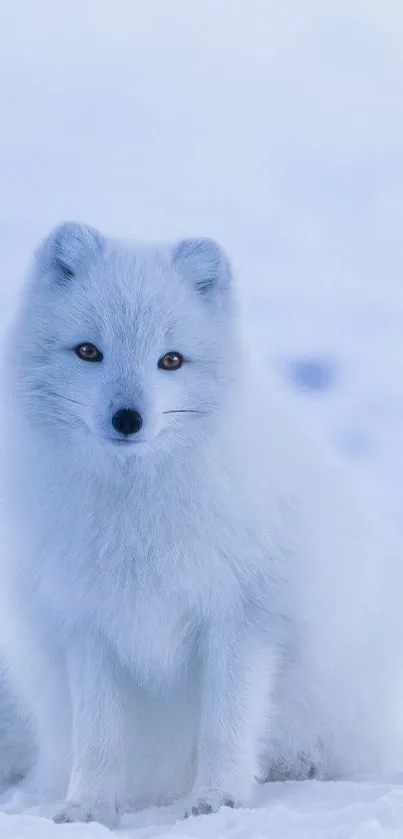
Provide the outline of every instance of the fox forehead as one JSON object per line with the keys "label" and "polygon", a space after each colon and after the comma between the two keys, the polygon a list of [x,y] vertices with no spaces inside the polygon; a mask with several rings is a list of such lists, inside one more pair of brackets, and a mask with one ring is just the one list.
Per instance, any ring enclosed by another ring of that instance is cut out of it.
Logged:
{"label": "fox forehead", "polygon": [[159,302],[171,299],[172,293],[181,296],[188,290],[172,263],[164,248],[150,245],[124,245],[109,239],[104,247],[86,267],[86,278],[93,297],[97,289],[102,296],[117,298],[121,306],[126,307],[130,313],[136,306],[145,309],[158,306]]}
{"label": "fox forehead", "polygon": [[112,326],[113,334],[129,335],[152,331],[164,334],[185,316],[188,290],[163,254],[146,248],[125,248],[115,246],[100,254],[88,266],[84,265],[76,279],[69,288],[60,290],[63,297],[70,299],[67,308],[74,306],[85,320],[104,334],[108,334]]}

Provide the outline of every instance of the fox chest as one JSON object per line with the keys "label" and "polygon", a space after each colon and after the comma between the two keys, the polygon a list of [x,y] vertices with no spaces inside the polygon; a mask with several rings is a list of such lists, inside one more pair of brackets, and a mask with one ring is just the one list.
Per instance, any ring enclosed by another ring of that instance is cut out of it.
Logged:
{"label": "fox chest", "polygon": [[160,590],[151,582],[144,586],[135,582],[122,591],[118,603],[117,598],[105,599],[99,609],[97,617],[122,663],[131,670],[140,674],[143,679],[157,680],[162,677],[173,676],[186,666],[196,637],[196,628],[199,622],[194,606],[183,593],[174,592],[168,584]]}
{"label": "fox chest", "polygon": [[192,561],[196,549],[191,545],[181,546],[178,540],[174,546],[166,540],[165,545],[144,543],[141,547],[139,536],[133,540],[115,537],[109,551],[104,552],[101,547],[97,552],[96,563],[87,581],[87,606],[91,602],[92,619],[96,621],[103,635],[107,637],[121,662],[143,680],[173,677],[182,669],[187,667],[203,617],[200,605],[204,600],[201,589]]}
{"label": "fox chest", "polygon": [[52,611],[59,613],[61,625],[73,631],[76,625],[89,625],[107,639],[124,666],[139,673],[140,679],[174,676],[194,659],[202,628],[208,621],[210,612],[220,613],[222,596],[228,598],[234,587],[235,578],[213,538],[207,549],[199,528],[192,525],[184,532],[184,523],[174,528],[157,529],[155,519],[149,522],[147,528],[132,515],[130,521],[104,518],[95,530],[88,518],[78,516],[74,528],[65,529],[61,539],[62,527],[48,530],[49,542],[42,540],[37,549],[41,559],[40,585],[44,596],[52,605]]}

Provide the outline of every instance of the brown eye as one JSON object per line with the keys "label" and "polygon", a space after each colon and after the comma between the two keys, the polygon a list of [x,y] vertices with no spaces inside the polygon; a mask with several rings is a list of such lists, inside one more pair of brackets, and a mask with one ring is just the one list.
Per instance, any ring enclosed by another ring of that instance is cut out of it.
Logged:
{"label": "brown eye", "polygon": [[183,362],[183,357],[180,353],[172,351],[166,354],[158,360],[158,368],[165,370],[177,370],[182,366]]}
{"label": "brown eye", "polygon": [[103,358],[102,352],[94,345],[90,343],[84,343],[79,345],[75,348],[75,352],[78,357],[82,360],[92,362],[101,362]]}

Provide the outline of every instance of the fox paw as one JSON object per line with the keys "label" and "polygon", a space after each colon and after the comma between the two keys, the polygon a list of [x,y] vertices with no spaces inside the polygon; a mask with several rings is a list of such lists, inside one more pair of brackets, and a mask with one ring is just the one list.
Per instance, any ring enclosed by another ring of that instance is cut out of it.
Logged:
{"label": "fox paw", "polygon": [[191,816],[205,815],[217,812],[222,807],[234,808],[237,804],[230,795],[226,795],[217,790],[206,790],[192,798],[185,810],[185,818],[189,818]]}
{"label": "fox paw", "polygon": [[97,804],[93,805],[74,801],[67,801],[59,812],[53,818],[54,822],[60,824],[64,823],[85,822],[83,823],[96,822],[102,824],[108,827],[115,827],[118,822],[118,813],[116,807],[104,805],[101,806]]}

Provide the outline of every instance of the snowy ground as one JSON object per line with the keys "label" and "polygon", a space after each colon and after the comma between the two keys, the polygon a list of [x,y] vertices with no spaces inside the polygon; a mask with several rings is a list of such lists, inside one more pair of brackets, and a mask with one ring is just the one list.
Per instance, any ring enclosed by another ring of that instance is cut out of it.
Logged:
{"label": "snowy ground", "polygon": [[[236,811],[225,808],[215,815],[205,816],[190,820],[181,820],[177,808],[147,810],[136,815],[126,817],[116,834],[119,839],[205,839],[292,839],[400,839],[403,835],[403,791],[401,785],[374,781],[358,784],[344,782],[330,783],[314,782],[273,784],[261,789],[254,808]],[[0,836],[17,839],[101,839],[111,836],[110,830],[100,825],[57,825],[33,813],[17,814],[0,814]]]}
{"label": "snowy ground", "polygon": [[[245,312],[267,358],[295,394],[295,413],[304,412],[377,491],[380,503],[403,522],[403,296],[402,287],[403,247],[403,8],[401,0],[205,0],[70,0],[65,4],[47,0],[15,0],[0,9],[0,204],[1,310],[6,321],[30,250],[51,225],[65,218],[82,219],[115,234],[158,239],[202,233],[220,238],[234,258]],[[256,810],[229,812],[175,824],[175,812],[149,812],[127,819],[120,836],[193,836],[367,839],[403,836],[403,786],[379,782],[275,785],[262,789]],[[40,839],[56,836],[102,837],[108,832],[100,826],[56,826],[36,814],[0,814],[0,836]]]}

